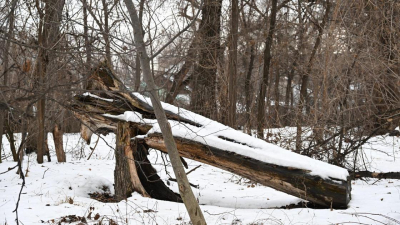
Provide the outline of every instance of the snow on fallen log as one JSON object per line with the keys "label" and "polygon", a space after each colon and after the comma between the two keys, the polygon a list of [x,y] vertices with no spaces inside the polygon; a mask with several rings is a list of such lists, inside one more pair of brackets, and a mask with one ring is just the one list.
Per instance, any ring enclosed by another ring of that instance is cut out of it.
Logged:
{"label": "snow on fallen log", "polygon": [[[161,104],[166,111],[169,122],[181,156],[185,157],[218,167],[242,176],[259,183],[265,185],[325,207],[346,208],[350,198],[351,185],[348,170],[295,153],[266,142],[184,109],[163,103]],[[166,151],[160,130],[152,111],[152,106],[149,99],[137,93],[127,92],[121,82],[113,75],[111,71],[100,67],[98,74],[102,74],[92,80],[93,91],[89,89],[87,94],[76,96],[72,108],[83,122],[94,130],[100,130],[105,129],[109,132],[115,132],[117,123],[121,121],[129,122],[137,131],[136,135],[141,135],[141,139],[151,148]]]}

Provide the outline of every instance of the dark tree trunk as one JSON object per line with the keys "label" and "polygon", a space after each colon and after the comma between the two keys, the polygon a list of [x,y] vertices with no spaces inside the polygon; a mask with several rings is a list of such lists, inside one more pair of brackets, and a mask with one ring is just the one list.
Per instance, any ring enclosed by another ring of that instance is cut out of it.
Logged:
{"label": "dark tree trunk", "polygon": [[279,90],[280,78],[280,74],[279,67],[276,68],[275,77],[274,89],[275,95],[275,124],[278,128],[279,127],[281,126],[280,117],[280,95]]}
{"label": "dark tree trunk", "polygon": [[88,5],[87,4],[87,0],[83,0],[83,13],[84,33],[85,46],[86,54],[86,70],[85,72],[86,76],[84,76],[83,81],[82,83],[84,88],[86,88],[88,84],[87,83],[88,78],[90,74],[90,70],[92,65],[92,48],[91,43],[89,37],[88,17],[88,12],[87,14],[88,8],[87,10]]}
{"label": "dark tree trunk", "polygon": [[246,133],[251,134],[251,117],[250,113],[251,105],[252,100],[251,93],[252,92],[250,82],[251,84],[251,78],[254,64],[255,54],[254,45],[250,43],[250,60],[247,71],[245,83],[245,97],[246,103],[245,126]]}
{"label": "dark tree trunk", "polygon": [[1,157],[2,147],[3,132],[4,128],[3,130],[4,126],[4,119],[5,115],[4,111],[0,110],[0,164],[2,161]]}
{"label": "dark tree trunk", "polygon": [[37,113],[38,131],[37,160],[39,164],[43,163],[43,155],[46,154],[46,138],[47,140],[45,129],[45,110],[46,88],[46,84],[47,80],[50,76],[55,74],[58,69],[57,62],[56,64],[57,54],[55,51],[58,47],[59,43],[59,30],[62,17],[62,13],[65,2],[65,0],[47,0],[45,7],[45,14],[41,16],[41,22],[39,25],[39,46],[40,44],[39,54],[36,65],[36,76],[39,80],[38,85],[39,94],[40,98],[37,105]]}
{"label": "dark tree trunk", "polygon": [[210,118],[215,118],[217,110],[216,105],[216,83],[218,50],[220,46],[220,20],[222,4],[222,0],[205,0],[202,10],[202,19],[199,28],[199,59],[194,71],[194,77],[193,90],[191,98],[191,107],[193,111]]}
{"label": "dark tree trunk", "polygon": [[257,118],[258,122],[257,127],[257,133],[258,137],[262,139],[264,138],[265,118],[265,101],[268,84],[269,75],[270,67],[270,63],[272,58],[271,51],[273,39],[273,35],[275,31],[276,15],[278,10],[277,7],[277,0],[272,0],[272,6],[270,18],[270,25],[267,37],[265,44],[264,58],[263,73],[263,79],[262,79],[259,93],[258,97],[257,114]]}
{"label": "dark tree trunk", "polygon": [[228,89],[228,103],[227,118],[226,125],[233,127],[231,128],[236,128],[236,110],[237,88],[237,57],[238,33],[239,15],[238,0],[232,0],[231,19],[231,27],[229,41],[229,63],[228,74],[229,78]]}

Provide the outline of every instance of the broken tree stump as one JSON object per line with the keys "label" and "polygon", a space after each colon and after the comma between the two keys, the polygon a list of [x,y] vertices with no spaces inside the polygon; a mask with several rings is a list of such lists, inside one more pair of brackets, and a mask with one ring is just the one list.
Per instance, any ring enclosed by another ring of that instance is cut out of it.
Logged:
{"label": "broken tree stump", "polygon": [[164,200],[178,202],[182,201],[179,195],[170,190],[162,181],[155,170],[152,166],[147,157],[147,148],[141,142],[135,141],[131,141],[131,137],[137,132],[137,127],[131,127],[129,123],[125,122],[118,122],[116,136],[116,150],[115,148],[116,166],[114,171],[115,189],[115,196],[118,201],[123,200],[131,196],[131,192],[137,192],[143,196]]}
{"label": "broken tree stump", "polygon": [[[186,110],[175,107],[167,104],[163,104],[181,156],[208,164],[226,170],[275,189],[298,197],[323,207],[330,208],[346,208],[351,198],[351,184],[347,170],[313,159],[294,153],[248,135]],[[179,197],[166,187],[155,172],[147,158],[147,148],[153,148],[165,152],[165,146],[149,100],[137,93],[130,93],[112,72],[106,64],[102,64],[92,73],[88,92],[80,95],[76,95],[70,107],[85,126],[93,132],[105,134],[111,132],[117,133],[119,139],[120,122],[130,129],[130,137],[136,137],[130,144],[128,153],[124,153],[125,158],[135,160],[136,174],[131,164],[125,167],[131,166],[129,174],[139,180],[146,193],[152,197],[165,200],[179,201]],[[90,138],[90,132],[85,131],[85,138]],[[167,197],[159,195],[164,191],[168,192]],[[128,146],[128,139],[125,138],[124,146]],[[116,144],[119,152],[124,150]],[[142,175],[139,171],[143,171]]]}

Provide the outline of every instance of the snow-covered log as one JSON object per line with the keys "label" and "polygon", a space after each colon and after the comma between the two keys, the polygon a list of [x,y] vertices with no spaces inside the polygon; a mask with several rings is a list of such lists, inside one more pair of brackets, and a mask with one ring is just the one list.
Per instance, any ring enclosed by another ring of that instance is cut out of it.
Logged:
{"label": "snow-covered log", "polygon": [[[351,184],[348,171],[342,168],[300,155],[248,135],[194,113],[162,102],[181,156],[185,157],[227,170],[256,182],[309,201],[323,207],[346,208],[350,200]],[[137,93],[130,93],[106,65],[102,64],[93,72],[87,92],[81,95],[75,96],[75,100],[71,105],[76,114],[90,130],[101,133],[116,132],[119,123],[123,122],[128,124],[133,129],[131,137],[136,137],[135,141],[139,141],[145,146],[166,152],[160,130],[152,110],[152,106],[149,99]],[[158,192],[154,188],[152,192]]]}

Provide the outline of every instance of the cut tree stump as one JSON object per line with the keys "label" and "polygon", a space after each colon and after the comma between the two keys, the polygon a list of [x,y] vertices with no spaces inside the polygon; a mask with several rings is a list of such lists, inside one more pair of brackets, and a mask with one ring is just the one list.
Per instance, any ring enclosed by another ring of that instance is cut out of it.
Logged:
{"label": "cut tree stump", "polygon": [[[182,114],[178,108],[170,105],[163,105],[172,128],[174,137],[181,156],[220,168],[242,176],[250,180],[303,199],[322,207],[342,209],[346,208],[351,198],[351,182],[347,170],[293,153],[226,127],[228,136],[212,136],[211,130],[216,126],[223,126],[216,122],[187,111]],[[131,191],[137,191],[143,195],[159,199],[173,201],[181,201],[180,197],[169,189],[160,179],[147,157],[147,149],[151,148],[166,152],[162,136],[158,130],[152,106],[139,95],[128,92],[122,83],[112,72],[106,64],[102,63],[94,70],[89,82],[88,93],[76,95],[69,106],[86,127],[83,138],[88,141],[92,132],[104,134],[115,132],[117,136],[115,187],[121,199],[128,197]],[[210,133],[203,137],[196,133],[186,136],[181,133],[182,129],[189,133],[196,128],[200,131],[210,129]],[[270,155],[274,159],[278,157],[277,163],[268,159],[266,152],[270,152],[270,147],[283,156]],[[307,163],[291,163],[290,158],[299,159]],[[217,141],[219,145],[208,144]],[[238,136],[247,140],[237,140]],[[246,149],[254,154],[246,154]],[[121,182],[128,182],[128,184],[118,184]],[[190,119],[194,117],[199,119]]]}

